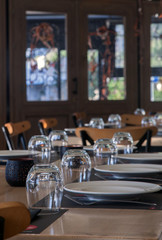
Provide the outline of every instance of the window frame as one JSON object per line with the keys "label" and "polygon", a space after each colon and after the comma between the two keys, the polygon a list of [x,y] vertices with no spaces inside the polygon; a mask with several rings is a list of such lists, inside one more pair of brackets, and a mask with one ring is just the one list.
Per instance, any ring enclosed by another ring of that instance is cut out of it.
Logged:
{"label": "window frame", "polygon": [[[100,3],[96,0],[93,1],[93,5],[91,4],[91,0],[84,0],[79,2],[79,23],[86,27],[84,29],[80,27],[80,39],[78,39],[79,44],[79,65],[83,64],[82,65],[82,71],[79,71],[79,82],[82,82],[83,84],[82,88],[80,88],[80,93],[83,97],[82,108],[86,105],[87,111],[92,114],[104,114],[108,108],[110,112],[119,112],[117,113],[126,112],[132,112],[138,105],[138,95],[137,91],[138,87],[138,83],[137,62],[137,38],[134,31],[134,25],[136,21],[136,1],[132,1],[126,0],[122,1],[116,0],[112,0],[104,1],[106,0],[101,0]],[[87,44],[85,44],[87,41],[88,31],[87,16],[90,14],[118,15],[126,17],[124,18],[125,25],[125,67],[126,85],[126,89],[127,95],[126,100],[106,100],[90,101],[88,100],[87,79],[87,56],[86,58],[87,50]],[[127,5],[127,8],[124,6]]]}
{"label": "window frame", "polygon": [[[155,13],[159,13],[160,15],[161,11],[160,2],[155,2],[151,1],[153,2],[144,2],[143,7],[143,14],[141,26],[140,37],[140,54],[141,59],[143,59],[139,66],[140,68],[140,93],[141,107],[145,109],[147,112],[152,111],[156,112],[161,111],[162,102],[161,101],[151,102],[150,85],[151,70],[150,63],[150,32],[151,16],[155,14]],[[153,71],[155,70],[153,67]]]}

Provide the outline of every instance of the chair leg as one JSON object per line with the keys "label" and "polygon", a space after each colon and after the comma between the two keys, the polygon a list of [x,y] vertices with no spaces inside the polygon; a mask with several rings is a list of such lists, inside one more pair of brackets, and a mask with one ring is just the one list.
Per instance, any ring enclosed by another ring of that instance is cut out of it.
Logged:
{"label": "chair leg", "polygon": [[38,126],[41,134],[44,135],[45,135],[45,130],[44,132],[43,124],[40,122],[38,122]]}
{"label": "chair leg", "polygon": [[146,148],[146,152],[150,152],[151,150],[151,142],[152,132],[153,131],[149,130],[147,132],[146,141],[147,139]]}
{"label": "chair leg", "polygon": [[82,141],[83,146],[86,146],[87,145],[86,140],[92,145],[94,144],[94,142],[92,138],[88,135],[86,131],[80,131],[80,133]]}
{"label": "chair leg", "polygon": [[75,127],[78,127],[76,116],[72,116],[73,122]]}
{"label": "chair leg", "polygon": [[136,146],[139,152],[142,147],[143,149],[142,145],[145,140],[146,140],[146,145],[144,149],[145,149],[145,152],[150,152],[151,150],[151,143],[152,131],[150,130],[148,130],[142,137],[136,145]]}
{"label": "chair leg", "polygon": [[4,238],[3,234],[4,236],[4,221],[5,221],[3,217],[0,216],[0,240],[3,240]]}
{"label": "chair leg", "polygon": [[2,130],[4,134],[5,139],[7,144],[8,149],[10,150],[14,150],[14,148],[15,150],[14,145],[10,137],[10,135],[7,128],[4,126],[2,126]]}
{"label": "chair leg", "polygon": [[21,149],[21,145],[23,149],[26,150],[27,148],[26,141],[24,135],[22,133],[18,135],[18,144],[17,144],[19,149],[20,147]]}

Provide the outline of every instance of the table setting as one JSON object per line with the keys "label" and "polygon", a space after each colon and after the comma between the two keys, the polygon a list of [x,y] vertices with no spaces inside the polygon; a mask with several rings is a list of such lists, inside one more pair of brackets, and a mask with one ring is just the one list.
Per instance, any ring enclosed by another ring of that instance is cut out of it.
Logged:
{"label": "table setting", "polygon": [[[116,147],[111,139],[101,139],[92,146],[88,146],[81,149],[73,148],[71,149],[67,148],[58,161],[51,161],[51,159],[45,150],[41,150],[39,155],[33,155],[34,163],[27,175],[25,188],[22,189],[26,193],[27,205],[33,216],[31,224],[22,234],[26,235],[39,234],[43,233],[53,225],[56,225],[75,210],[79,213],[79,208],[84,214],[87,212],[91,213],[99,210],[99,216],[102,211],[109,212],[119,210],[127,215],[128,211],[140,211],[139,215],[148,210],[155,211],[162,210],[162,197],[161,193],[162,187],[162,165],[159,164],[162,160],[162,154],[158,153],[135,153],[127,151],[121,154],[119,151],[120,146]],[[31,229],[32,225],[37,226],[35,229]],[[125,163],[125,158],[130,160]],[[131,157],[135,159],[131,163]],[[37,147],[33,152],[38,151]],[[129,142],[125,142],[127,147]],[[88,153],[93,152],[93,154]]]}
{"label": "table setting", "polygon": [[[149,194],[154,194],[161,191],[162,178],[161,180],[162,172],[162,165],[146,164],[108,164],[104,164],[88,155],[85,150],[77,149],[69,149],[64,154],[61,161],[61,166],[60,173],[62,177],[62,182],[61,189],[62,194],[60,198],[59,197],[60,208],[68,207],[68,203],[70,202],[70,208],[75,202],[75,205],[92,207],[96,206],[100,207],[101,205],[109,207],[113,204],[114,206],[118,207],[124,204],[126,208],[132,207],[135,208],[157,207],[157,203],[138,200],[142,197]],[[51,202],[50,198],[51,198],[50,194],[46,194],[43,201],[36,201],[38,202],[47,203]],[[108,155],[104,153],[104,160],[108,159]],[[100,141],[99,146],[101,145],[102,141]],[[108,144],[108,140],[106,140],[106,144]],[[111,156],[114,157],[114,152]],[[38,208],[41,206],[39,203]],[[95,154],[100,156],[101,154]],[[50,206],[46,207],[50,209]]]}
{"label": "table setting", "polygon": [[[120,204],[120,200],[124,201],[135,200],[143,195],[161,191],[162,178],[162,165],[160,165],[162,158],[162,154],[158,153],[133,153],[133,140],[130,134],[126,132],[115,133],[112,139],[98,139],[93,146],[89,146],[81,148],[69,146],[68,143],[68,138],[64,131],[55,130],[51,132],[49,137],[40,135],[33,136],[28,143],[28,150],[26,153],[30,151],[34,162],[30,170],[26,179],[26,187],[28,204],[30,208],[54,209],[59,205],[58,210],[62,207],[61,202],[66,202],[65,198],[76,203],[78,202],[78,195],[83,197],[79,197],[82,203],[81,205],[93,205],[99,203],[109,204],[112,200],[115,201],[116,205]],[[59,163],[56,167],[55,161],[51,161],[51,150],[59,151],[60,157]],[[80,192],[82,185],[86,192]],[[55,192],[59,181],[59,185],[56,196]],[[93,155],[89,154],[89,151],[93,152]],[[124,153],[121,154],[121,148]],[[69,184],[72,184],[72,190]],[[64,152],[60,153],[63,148]]]}
{"label": "table setting", "polygon": [[[65,185],[64,189],[65,193],[63,198],[63,203],[65,197],[77,204],[83,205],[90,206],[103,203],[109,205],[109,203],[115,203],[117,208],[123,202],[127,203],[127,207],[131,207],[128,205],[134,201],[135,199],[134,203],[140,205],[142,201],[138,201],[136,200],[146,195],[155,193],[153,189],[157,187],[157,192],[161,192],[162,176],[162,165],[158,164],[154,164],[154,161],[146,162],[142,163],[139,161],[135,163],[132,162],[126,163],[123,161],[124,157],[135,155],[140,157],[140,153],[133,153],[133,141],[130,135],[124,133],[124,135],[120,134],[116,134],[113,139],[100,139],[92,146],[87,146],[82,148],[88,152],[93,152],[93,155],[90,155],[92,168],[91,167],[91,172],[90,181],[82,181],[71,183],[73,185]],[[162,159],[162,154],[160,157],[160,153],[154,153],[153,156],[148,152],[146,157],[142,152],[142,156],[144,155],[148,161],[157,158],[160,162]],[[124,139],[124,148],[122,155],[119,150],[123,143],[120,139]],[[150,192],[147,192],[147,187],[150,188]],[[121,188],[124,192],[119,192]],[[103,186],[103,192],[100,192]],[[131,199],[132,201],[126,202]],[[114,192],[116,188],[117,192]],[[134,195],[134,189],[136,193]],[[139,186],[141,188],[139,191]],[[114,190],[111,192],[112,188]],[[148,202],[148,207],[150,204]]]}
{"label": "table setting", "polygon": [[[24,234],[39,234],[42,230],[44,225],[48,228],[50,224],[53,224],[69,212],[70,209],[87,209],[88,212],[91,209],[129,209],[142,211],[145,210],[162,210],[162,197],[160,192],[162,188],[160,184],[156,184],[151,182],[146,182],[118,180],[101,179],[95,174],[99,170],[105,167],[106,165],[109,170],[114,171],[112,168],[118,167],[117,173],[121,170],[119,166],[125,164],[105,165],[98,165],[94,164],[93,159],[87,154],[85,150],[70,149],[65,152],[61,161],[61,167],[60,172],[54,165],[50,167],[55,169],[60,179],[62,175],[61,188],[60,192],[62,195],[58,197],[56,189],[48,189],[42,191],[46,196],[41,196],[39,200],[36,201],[39,205],[30,205],[31,209],[42,209],[32,223],[37,225],[38,229],[34,230],[28,229],[24,230]],[[150,164],[146,164],[147,168],[141,168],[141,174],[151,173],[153,172],[162,171],[162,167],[158,170],[158,165]],[[46,189],[50,181],[56,181],[56,177],[51,176],[50,179],[44,176],[45,178],[45,187]],[[36,186],[36,191],[34,187],[31,192],[38,193],[35,195],[39,196],[40,187]],[[132,165],[133,170],[132,171],[133,177],[137,170]],[[59,203],[59,206],[53,205],[52,206],[51,201]],[[43,171],[43,175],[47,173],[51,172],[47,169]],[[49,192],[47,195],[47,191],[51,191],[53,196],[53,201]],[[125,167],[123,171],[129,174],[129,172]],[[28,203],[30,200],[31,196],[28,196]],[[27,178],[31,179],[30,174]],[[39,185],[37,179],[35,182]],[[38,172],[42,174],[42,170]],[[39,174],[37,176],[40,180]],[[43,180],[42,175],[41,176],[41,180]],[[137,175],[140,174],[138,171]],[[137,166],[137,168],[142,166]],[[54,173],[52,169],[52,174]],[[42,168],[44,168],[43,164]],[[28,179],[27,184],[28,186]]]}
{"label": "table setting", "polygon": [[125,125],[121,122],[121,118],[119,114],[110,114],[107,120],[107,122],[104,122],[103,118],[99,117],[95,117],[90,119],[89,123],[84,123],[85,128],[86,127],[99,128],[99,129],[106,128],[120,128],[124,126]]}

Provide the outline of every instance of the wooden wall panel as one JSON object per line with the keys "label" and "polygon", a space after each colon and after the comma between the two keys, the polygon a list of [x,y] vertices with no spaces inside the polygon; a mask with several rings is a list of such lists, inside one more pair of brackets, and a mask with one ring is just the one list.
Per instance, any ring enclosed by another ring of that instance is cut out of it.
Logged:
{"label": "wooden wall panel", "polygon": [[0,3],[0,149],[5,149],[6,147],[5,140],[1,129],[2,125],[6,122],[6,117],[8,108],[7,104],[6,89],[7,84],[6,73],[6,0],[1,0]]}

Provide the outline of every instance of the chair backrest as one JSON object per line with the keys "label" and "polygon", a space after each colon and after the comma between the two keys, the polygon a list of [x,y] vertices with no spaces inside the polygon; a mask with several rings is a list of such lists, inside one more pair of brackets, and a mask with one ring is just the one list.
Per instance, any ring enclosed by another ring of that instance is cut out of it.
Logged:
{"label": "chair backrest", "polygon": [[84,112],[76,112],[72,114],[73,124],[74,122],[75,127],[79,127],[84,126],[84,124],[86,117],[86,113]]}
{"label": "chair backrest", "polygon": [[6,239],[11,237],[19,233],[20,233],[27,228],[30,224],[31,219],[29,210],[27,208],[23,203],[18,202],[14,202],[10,201],[12,202],[1,202],[0,205],[0,230],[1,228],[0,235],[0,239]]}
{"label": "chair backrest", "polygon": [[41,134],[44,135],[49,135],[50,131],[52,131],[54,127],[56,127],[58,123],[57,119],[55,118],[43,118],[45,119],[40,119],[38,122],[38,126]]}
{"label": "chair backrest", "polygon": [[75,132],[77,136],[82,138],[82,141],[83,145],[87,145],[86,144],[87,139],[92,145],[97,139],[106,138],[112,138],[115,132],[129,132],[132,136],[134,141],[138,141],[138,143],[136,145],[139,151],[142,147],[142,145],[146,139],[146,142],[147,140],[145,150],[146,152],[150,151],[151,141],[151,137],[157,134],[157,127],[153,126],[148,127],[136,126],[129,127],[121,128],[122,129],[117,128],[101,129],[84,127],[76,128]]}
{"label": "chair backrest", "polygon": [[144,116],[132,114],[121,114],[120,117],[121,115],[122,123],[126,123],[124,124],[129,125],[132,126],[130,125],[135,126],[141,126],[141,122]]}
{"label": "chair backrest", "polygon": [[[24,133],[26,131],[30,129],[31,127],[31,123],[28,121],[22,121],[20,122],[15,122],[17,123],[10,122],[6,123],[2,126],[2,130],[4,134],[8,149],[11,150],[22,148],[23,149],[27,149],[27,145],[26,140]],[[13,137],[17,137],[17,146],[15,146],[13,139]]]}

